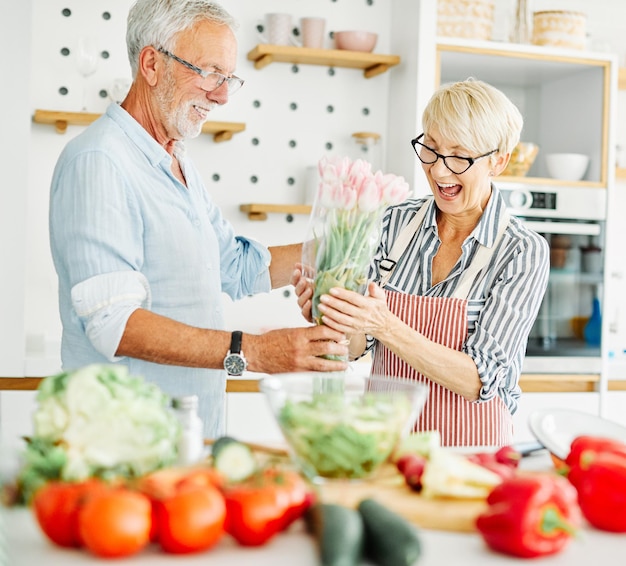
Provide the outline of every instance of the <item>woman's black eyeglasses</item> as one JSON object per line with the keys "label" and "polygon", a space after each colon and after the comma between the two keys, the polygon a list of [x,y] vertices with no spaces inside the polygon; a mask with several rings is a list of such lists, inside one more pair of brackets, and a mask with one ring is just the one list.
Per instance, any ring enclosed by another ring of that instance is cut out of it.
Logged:
{"label": "woman's black eyeglasses", "polygon": [[459,175],[465,172],[477,161],[485,157],[489,156],[498,151],[498,148],[484,154],[473,158],[456,156],[445,156],[436,152],[436,151],[420,142],[419,140],[424,137],[424,132],[410,142],[419,160],[424,164],[434,164],[440,157],[445,165],[452,173]]}

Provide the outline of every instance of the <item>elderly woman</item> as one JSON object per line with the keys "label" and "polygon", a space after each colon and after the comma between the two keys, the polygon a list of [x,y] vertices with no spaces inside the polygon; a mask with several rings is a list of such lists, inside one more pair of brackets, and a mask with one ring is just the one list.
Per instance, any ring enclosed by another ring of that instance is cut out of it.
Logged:
{"label": "elderly woman", "polygon": [[[549,273],[549,249],[545,239],[508,214],[506,204],[491,179],[504,171],[524,123],[518,110],[502,92],[483,82],[472,79],[442,86],[431,99],[423,114],[423,132],[411,141],[430,186],[432,197],[408,200],[387,210],[384,218],[382,238],[372,264],[367,296],[335,287],[321,298],[320,309],[323,323],[350,336],[350,352],[353,359],[372,349],[373,355],[372,373],[424,382],[430,386],[429,398],[416,425],[416,430],[439,430],[443,445],[503,445],[512,441],[512,416],[520,398],[519,378],[528,336],[544,295]],[[304,315],[310,317],[311,288],[296,274],[298,300]]]}

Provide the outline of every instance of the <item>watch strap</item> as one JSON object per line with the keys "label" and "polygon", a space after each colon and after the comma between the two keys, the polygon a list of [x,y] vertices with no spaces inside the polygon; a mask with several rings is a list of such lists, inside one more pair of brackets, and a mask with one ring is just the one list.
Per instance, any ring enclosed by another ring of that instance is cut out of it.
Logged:
{"label": "watch strap", "polygon": [[231,337],[230,353],[234,354],[238,354],[241,352],[242,338],[242,331],[233,331]]}

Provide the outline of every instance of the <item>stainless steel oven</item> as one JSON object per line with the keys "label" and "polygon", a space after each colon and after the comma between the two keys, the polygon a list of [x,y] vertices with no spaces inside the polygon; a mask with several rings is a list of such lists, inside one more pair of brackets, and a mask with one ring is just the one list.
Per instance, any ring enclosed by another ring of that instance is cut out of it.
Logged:
{"label": "stainless steel oven", "polygon": [[606,221],[606,191],[598,188],[586,187],[535,187],[508,184],[500,188],[512,214],[520,218],[531,228],[544,236],[551,247],[551,267],[548,288],[537,318],[530,335],[523,369],[524,373],[598,373],[602,371],[600,316],[602,310]]}

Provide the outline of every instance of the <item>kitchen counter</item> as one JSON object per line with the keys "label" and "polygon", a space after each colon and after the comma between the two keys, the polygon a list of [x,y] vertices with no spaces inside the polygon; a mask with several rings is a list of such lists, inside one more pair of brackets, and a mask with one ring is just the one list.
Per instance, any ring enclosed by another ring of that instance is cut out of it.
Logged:
{"label": "kitchen counter", "polygon": [[[153,546],[136,555],[110,562],[116,566],[157,566],[183,562],[187,566],[289,566],[315,566],[319,564],[314,540],[305,533],[302,522],[298,522],[286,533],[279,535],[266,545],[258,548],[244,548],[237,545],[230,537],[226,536],[214,548],[202,553],[182,557],[163,553]],[[8,548],[8,561],[6,566],[68,566],[93,564],[96,559],[85,551],[58,548],[47,542],[39,530],[30,511],[26,509],[5,509],[3,518]],[[484,566],[510,564],[520,565],[523,561],[490,552],[477,534],[465,534],[440,531],[422,530],[423,554],[418,566],[437,566],[461,564],[465,566]],[[572,541],[564,551],[554,556],[532,560],[533,565],[560,566],[587,566],[594,564],[605,566],[623,564],[623,552],[626,547],[626,536],[585,529],[580,537]]]}
{"label": "kitchen counter", "polygon": [[[265,546],[254,548],[241,547],[227,535],[214,548],[202,553],[184,556],[185,566],[267,566],[315,566],[319,565],[316,545],[314,539],[306,533],[302,521],[298,521],[288,531],[277,536]],[[22,508],[16,509],[3,509],[2,510],[9,560],[6,565],[2,564],[0,550],[0,566],[33,566],[43,564],[50,566],[70,566],[94,563],[94,557],[85,551],[58,548],[48,542],[40,531],[30,510]],[[423,553],[418,566],[436,566],[461,564],[463,566],[520,565],[523,561],[489,551],[477,533],[461,533],[420,529]],[[571,541],[564,551],[554,556],[541,558],[532,561],[533,565],[560,566],[588,566],[592,564],[607,566],[623,564],[623,553],[626,548],[626,535],[601,532],[586,526],[582,530],[579,537]],[[151,546],[137,555],[114,561],[115,566],[155,566],[176,563],[184,559],[179,556],[163,554],[156,546]],[[531,471],[542,471],[550,468],[551,462],[548,452],[543,450],[521,460],[521,469]],[[3,537],[0,523],[0,545]]]}

